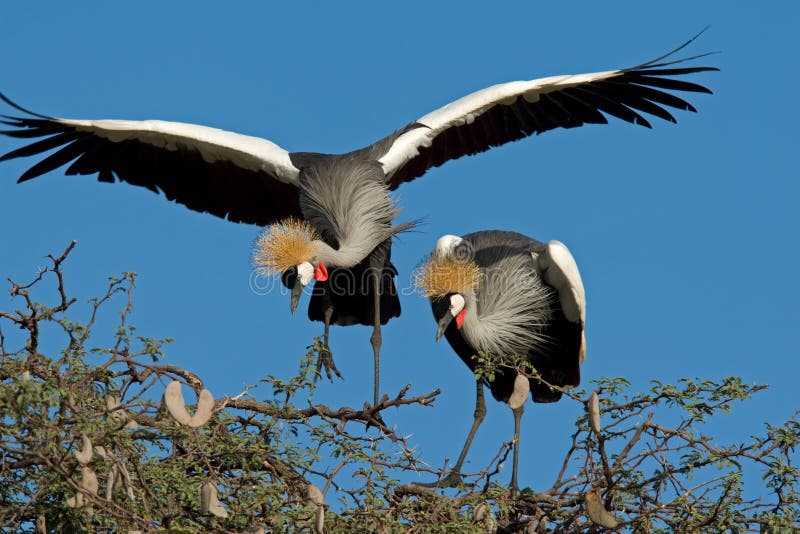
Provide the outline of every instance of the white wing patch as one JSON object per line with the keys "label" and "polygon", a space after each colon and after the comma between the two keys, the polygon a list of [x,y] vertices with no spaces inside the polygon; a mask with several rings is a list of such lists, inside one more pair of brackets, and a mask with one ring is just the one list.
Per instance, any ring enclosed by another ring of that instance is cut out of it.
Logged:
{"label": "white wing patch", "polygon": [[408,161],[417,156],[420,148],[430,146],[433,139],[443,131],[449,128],[471,123],[479,116],[496,105],[511,105],[520,97],[531,103],[539,101],[540,95],[567,87],[612,77],[623,71],[617,70],[574,75],[562,75],[526,81],[518,81],[494,85],[480,90],[454,101],[422,117],[415,122],[425,126],[413,129],[403,134],[396,139],[387,153],[379,160],[387,176],[391,176],[394,172]]}
{"label": "white wing patch", "polygon": [[540,272],[546,283],[558,291],[561,308],[568,321],[585,323],[585,292],[576,262],[566,246],[559,241],[554,240],[549,242],[544,252],[538,255],[534,254]]}
{"label": "white wing patch", "polygon": [[206,126],[156,120],[135,121],[123,120],[83,120],[55,119],[55,121],[115,142],[134,140],[170,151],[176,151],[182,149],[193,149],[198,151],[206,162],[228,161],[246,170],[265,171],[284,183],[299,185],[299,170],[292,165],[287,151],[265,139],[240,134]]}

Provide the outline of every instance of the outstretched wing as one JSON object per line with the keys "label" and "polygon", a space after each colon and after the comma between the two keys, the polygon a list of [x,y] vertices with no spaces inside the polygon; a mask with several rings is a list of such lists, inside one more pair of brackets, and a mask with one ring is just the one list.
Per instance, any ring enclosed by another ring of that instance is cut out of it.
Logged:
{"label": "outstretched wing", "polygon": [[157,193],[162,190],[166,197],[199,212],[207,212],[232,221],[265,225],[290,216],[301,217],[298,201],[298,169],[292,165],[287,151],[267,140],[198,125],[154,120],[138,121],[114,120],[76,120],[52,118],[25,110],[0,93],[0,100],[29,115],[25,117],[5,117],[1,122],[14,128],[0,133],[20,139],[41,139],[1,156],[0,161],[20,157],[35,156],[51,150],[56,150],[37,162],[19,178],[19,182],[32,179],[69,163],[66,175],[98,175],[99,181],[114,182],[116,177],[121,181],[147,188]]}
{"label": "outstretched wing", "polygon": [[608,115],[636,124],[651,127],[644,113],[672,122],[677,122],[665,107],[696,111],[691,104],[673,94],[678,91],[712,93],[705,87],[673,77],[718,69],[713,67],[673,66],[702,56],[669,61],[663,61],[692,42],[694,38],[666,55],[638,66],[626,69],[575,75],[566,75],[495,85],[470,94],[424,116],[408,126],[394,139],[386,153],[380,158],[391,190],[422,175],[430,168],[467,155],[472,155],[512,141],[560,127],[571,128],[590,123],[606,124]]}

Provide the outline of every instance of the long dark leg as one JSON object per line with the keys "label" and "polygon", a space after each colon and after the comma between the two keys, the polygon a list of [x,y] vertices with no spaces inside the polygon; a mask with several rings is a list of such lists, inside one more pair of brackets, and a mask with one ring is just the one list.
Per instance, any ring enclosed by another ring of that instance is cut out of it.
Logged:
{"label": "long dark leg", "polygon": [[455,466],[452,471],[456,474],[459,474],[464,461],[476,433],[486,414],[486,410],[484,396],[484,386],[482,380],[476,380],[477,387],[476,392],[476,403],[474,413],[474,418],[472,426]]}
{"label": "long dark leg", "polygon": [[330,322],[334,309],[330,302],[329,296],[328,298],[325,298],[324,321],[324,336],[323,338],[326,349],[329,345],[329,336]]}
{"label": "long dark leg", "polygon": [[323,347],[319,352],[316,365],[317,369],[317,373],[315,381],[321,376],[321,372],[324,367],[327,378],[332,381],[332,371],[337,377],[342,378],[342,375],[336,366],[329,347],[329,338],[330,322],[334,309],[328,292],[329,288],[326,288],[323,298],[324,314],[323,312],[324,324]]}
{"label": "long dark leg", "polygon": [[514,415],[515,430],[514,433],[514,449],[513,462],[511,486],[512,495],[518,494],[518,467],[519,457],[520,435],[520,429],[521,417],[524,411],[524,403],[517,408],[512,410]]}
{"label": "long dark leg", "polygon": [[424,484],[419,484],[428,487],[453,487],[459,485],[461,481],[461,469],[476,433],[486,414],[486,409],[484,395],[484,388],[482,380],[476,380],[477,387],[476,392],[476,402],[473,423],[458,459],[452,471],[443,479],[434,483]]}
{"label": "long dark leg", "polygon": [[381,301],[380,286],[383,264],[382,257],[380,262],[373,260],[370,271],[372,279],[374,296],[373,297],[374,308],[373,325],[374,326],[372,335],[370,339],[374,355],[374,400],[373,405],[377,405],[379,397],[379,389],[380,369],[379,365],[380,359],[380,349],[382,341],[381,330],[381,309],[380,305]]}

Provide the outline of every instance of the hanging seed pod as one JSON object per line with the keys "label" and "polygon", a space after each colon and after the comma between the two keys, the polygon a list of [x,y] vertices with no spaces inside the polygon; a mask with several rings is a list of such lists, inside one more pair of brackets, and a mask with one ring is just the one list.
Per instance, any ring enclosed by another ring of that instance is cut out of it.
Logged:
{"label": "hanging seed pod", "polygon": [[133,501],[135,497],[130,475],[124,463],[120,462],[116,464],[118,468],[119,472],[121,476],[121,481],[124,485],[128,498]]}
{"label": "hanging seed pod", "polygon": [[516,410],[524,404],[530,392],[530,382],[528,378],[522,374],[518,374],[515,379],[513,391],[508,400],[508,405],[512,410]]}
{"label": "hanging seed pod", "polygon": [[[99,485],[97,477],[93,470],[90,468],[85,466],[81,468],[81,482],[80,487],[85,491],[93,495],[97,495]],[[85,499],[83,492],[80,491],[73,497],[66,499],[66,504],[71,507],[82,508],[87,510],[91,510],[91,503]]]}
{"label": "hanging seed pod", "polygon": [[316,485],[312,484],[307,484],[306,489],[305,504],[310,506],[311,505],[315,505],[319,506],[324,504],[324,496],[321,491]]}
{"label": "hanging seed pod", "polygon": [[482,502],[475,507],[473,513],[473,522],[483,524],[488,534],[493,534],[497,529],[496,522],[491,507],[485,503]]}
{"label": "hanging seed pod", "polygon": [[74,497],[66,498],[65,502],[67,506],[75,508],[82,508],[84,503],[83,493],[78,492]]}
{"label": "hanging seed pod", "polygon": [[304,501],[307,506],[316,506],[315,517],[315,530],[318,534],[322,534],[324,526],[324,496],[320,489],[315,484],[307,484],[305,491],[305,497]]}
{"label": "hanging seed pod", "polygon": [[46,516],[43,514],[41,514],[36,517],[35,523],[36,533],[39,534],[47,534],[46,520]]}
{"label": "hanging seed pod", "polygon": [[585,494],[585,507],[587,515],[591,521],[600,526],[608,528],[615,528],[618,524],[618,523],[614,515],[604,508],[601,501],[599,492],[597,488],[592,488]]}
{"label": "hanging seed pod", "polygon": [[112,498],[119,481],[120,476],[118,468],[116,464],[114,464],[109,471],[106,482],[105,498],[109,502]]}
{"label": "hanging seed pod", "polygon": [[480,503],[474,508],[473,515],[473,522],[479,522],[483,521],[483,520],[486,515],[488,507],[485,503]]}
{"label": "hanging seed pod", "polygon": [[135,420],[131,419],[127,411],[119,408],[122,405],[118,396],[110,395],[106,397],[106,405],[107,409],[110,413],[110,417],[117,422],[127,421],[124,428],[129,429],[136,429],[139,425]]}
{"label": "hanging seed pod", "polygon": [[87,467],[83,467],[81,471],[82,480],[81,487],[93,495],[97,495],[99,486],[98,479],[95,473],[91,468]]}
{"label": "hanging seed pod", "polygon": [[212,394],[207,389],[203,389],[198,397],[197,407],[194,415],[190,415],[187,410],[182,394],[180,381],[173,381],[166,387],[163,400],[170,414],[178,423],[197,428],[208,422],[213,412],[214,400]]}
{"label": "hanging seed pod", "polygon": [[[108,395],[105,400],[107,410],[112,421],[119,423],[121,422],[128,421],[124,428],[135,428],[139,426],[134,421],[129,421],[129,417],[125,409],[120,409],[121,403],[119,397],[115,395]],[[130,422],[134,424],[134,426],[130,426]]]}
{"label": "hanging seed pod", "polygon": [[130,482],[130,477],[128,472],[123,463],[115,463],[110,470],[107,479],[105,494],[106,500],[110,500],[124,488],[129,499],[133,500],[134,496],[133,489]]}
{"label": "hanging seed pod", "polygon": [[106,407],[110,414],[110,418],[114,421],[120,421],[126,419],[124,410],[119,410],[120,405],[121,405],[119,397],[114,395],[108,395],[105,399]]}
{"label": "hanging seed pod", "polygon": [[31,375],[30,371],[26,370],[22,373],[21,377],[23,381],[30,381],[31,377]]}
{"label": "hanging seed pod", "polygon": [[207,481],[201,485],[200,492],[200,504],[201,512],[205,514],[210,514],[222,518],[227,518],[229,513],[225,510],[218,499],[218,491],[216,485],[212,481]]}
{"label": "hanging seed pod", "polygon": [[596,392],[592,392],[592,393],[587,404],[587,409],[589,418],[589,422],[592,429],[597,436],[601,432],[600,421],[599,400]]}
{"label": "hanging seed pod", "polygon": [[78,462],[82,465],[87,465],[91,461],[93,454],[93,448],[92,444],[90,440],[85,434],[81,434],[82,442],[82,449],[80,450],[73,451],[73,454]]}
{"label": "hanging seed pod", "polygon": [[317,534],[324,534],[324,506],[320,505],[316,508],[315,523],[315,530]]}

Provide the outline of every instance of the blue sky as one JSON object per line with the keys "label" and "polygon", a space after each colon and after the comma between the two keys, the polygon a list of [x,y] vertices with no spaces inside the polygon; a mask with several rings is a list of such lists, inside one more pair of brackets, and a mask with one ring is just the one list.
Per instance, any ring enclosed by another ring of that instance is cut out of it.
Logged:
{"label": "blue sky", "polygon": [[[621,123],[548,133],[437,168],[396,192],[404,220],[425,218],[419,231],[402,235],[393,251],[401,288],[440,235],[488,229],[513,229],[541,240],[558,239],[569,245],[580,267],[587,293],[587,356],[583,380],[623,374],[641,389],[652,379],[671,382],[683,376],[717,378],[733,374],[772,385],[770,390],[713,426],[711,431],[726,441],[760,431],[762,421],[781,422],[796,409],[797,344],[800,250],[796,159],[798,118],[796,52],[800,44],[794,25],[800,16],[797,2],[776,2],[768,9],[750,4],[677,2],[664,9],[642,2],[546,4],[501,2],[444,4],[431,2],[321,4],[191,3],[142,2],[130,4],[5,3],[0,28],[0,89],[22,105],[42,113],[73,118],[163,119],[203,124],[267,138],[289,150],[340,152],[361,147],[450,101],[493,83],[631,66],[665,53],[710,23],[711,27],[688,52],[722,51],[702,61],[723,69],[691,78],[714,89],[715,95],[690,95],[699,113],[676,112],[677,126],[656,119],[652,130]],[[32,162],[17,160],[0,165],[0,275],[29,280],[48,252],[60,252],[72,238],[79,241],[66,270],[72,294],[84,299],[102,292],[107,276],[133,270],[139,274],[133,321],[142,335],[176,338],[168,352],[171,362],[197,371],[215,394],[235,394],[267,373],[288,377],[321,325],[305,320],[305,299],[297,316],[290,316],[288,295],[257,295],[249,288],[251,246],[260,229],[192,212],[144,189],[53,173],[19,186],[14,181]],[[472,418],[474,390],[468,371],[445,342],[434,344],[435,325],[425,300],[412,295],[403,298],[403,316],[384,329],[382,391],[393,394],[410,381],[417,393],[443,388],[434,409],[409,408],[387,415],[435,466],[457,455]],[[521,484],[539,486],[551,480],[580,408],[576,403],[528,405],[522,428]],[[371,353],[366,326],[332,330],[332,349],[346,380],[322,384],[317,400],[325,404],[359,406],[371,397]],[[489,413],[472,449],[466,470],[481,468],[513,432],[511,412],[490,400]],[[0,154],[19,145],[2,137]],[[10,306],[4,291],[0,306]]]}

